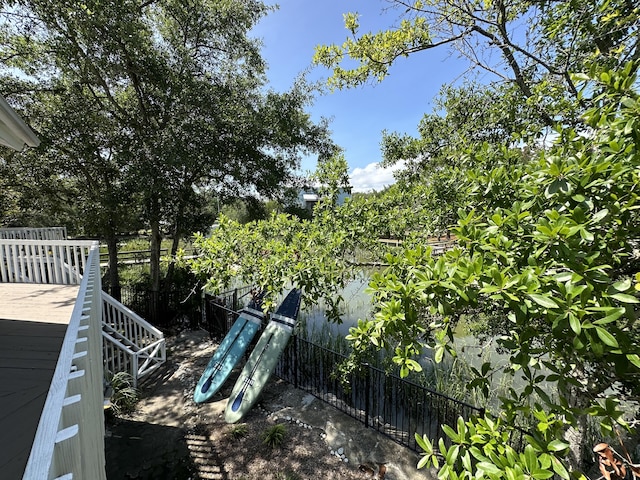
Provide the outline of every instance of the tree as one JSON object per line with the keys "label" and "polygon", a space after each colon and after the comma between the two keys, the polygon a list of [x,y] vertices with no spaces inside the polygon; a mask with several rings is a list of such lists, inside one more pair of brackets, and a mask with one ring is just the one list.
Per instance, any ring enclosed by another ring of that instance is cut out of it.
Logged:
{"label": "tree", "polygon": [[[436,261],[423,245],[388,257],[392,267],[371,281],[378,309],[374,318],[360,323],[349,335],[357,348],[390,348],[402,374],[421,367],[415,360],[425,340],[433,346],[439,359],[447,351],[456,354],[449,343],[457,318],[470,309],[491,308],[495,313],[489,332],[500,335],[501,347],[512,355],[506,373],[522,372],[529,384],[502,401],[502,416],[458,422],[457,429],[445,429],[455,446],[439,448],[446,459],[439,476],[468,477],[480,475],[515,478],[523,474],[541,478],[555,474],[569,478],[561,459],[577,472],[583,456],[582,436],[587,415],[601,418],[604,435],[617,422],[624,423],[617,403],[621,398],[637,405],[638,335],[631,275],[638,270],[632,251],[637,237],[634,163],[637,159],[637,136],[633,131],[637,94],[627,89],[634,81],[638,55],[638,6],[628,2],[457,2],[391,2],[403,10],[405,18],[398,27],[375,34],[360,33],[357,14],[346,14],[344,22],[353,35],[343,45],[318,48],[315,61],[333,69],[330,85],[340,88],[373,79],[382,80],[397,57],[447,45],[471,60],[470,65],[494,72],[499,80],[484,91],[495,95],[502,110],[510,97],[528,120],[524,125],[525,139],[538,136],[542,126],[569,125],[552,151],[537,154],[516,148],[519,131],[515,122],[505,122],[506,131],[500,131],[500,121],[465,125],[458,116],[426,116],[421,124],[419,140],[388,133],[384,142],[387,161],[407,160],[414,169],[404,174],[411,180],[427,178],[432,186],[455,165],[463,165],[466,172],[455,180],[466,197],[455,232],[461,247]],[[522,457],[504,444],[514,424],[534,414],[536,421]],[[477,371],[472,386],[488,389],[490,376],[499,374],[489,363]],[[573,73],[588,70],[600,73],[600,80],[581,90]],[[543,379],[556,385],[561,396],[558,402],[539,386]],[[448,107],[465,104],[464,92],[457,98],[448,90]],[[456,111],[487,119],[482,106]],[[488,63],[490,50],[499,52],[502,63]],[[348,70],[340,66],[346,57],[360,64]],[[451,142],[443,141],[445,130],[460,132]],[[432,455],[437,450],[425,439],[423,445]],[[541,396],[538,404],[531,400],[533,392]],[[425,322],[439,314],[442,321]],[[493,131],[498,133],[497,143],[489,136]],[[605,391],[613,383],[615,394]],[[527,24],[526,33],[516,27]]]}
{"label": "tree", "polygon": [[321,205],[332,210],[338,205],[338,198],[341,192],[351,190],[348,174],[348,165],[344,156],[341,152],[337,152],[327,158],[321,158],[318,164],[316,171],[312,176],[312,180],[317,182]]}
{"label": "tree", "polygon": [[[638,57],[636,5],[628,2],[597,2],[587,5],[575,2],[435,2],[403,4],[411,18],[395,29],[375,35],[358,35],[355,15],[345,19],[355,37],[342,45],[318,50],[316,61],[334,67],[333,85],[345,86],[383,77],[396,57],[441,45],[487,38],[486,48],[498,48],[507,67],[485,66],[506,77],[502,89],[475,90],[472,94],[520,97],[518,105],[536,120],[517,126],[490,122],[477,128],[453,114],[466,112],[464,95],[446,95],[448,108],[443,116],[426,118],[421,139],[389,139],[390,158],[417,158],[414,178],[428,174],[431,181],[403,197],[402,189],[390,189],[373,202],[351,201],[331,215],[314,217],[311,223],[287,224],[287,235],[313,241],[288,240],[281,245],[303,245],[312,257],[296,257],[297,250],[270,248],[261,256],[226,258],[239,236],[215,240],[228,247],[207,251],[197,264],[230,273],[231,262],[274,272],[267,284],[282,288],[283,277],[312,292],[312,300],[352,274],[354,253],[366,248],[390,264],[371,280],[375,311],[373,317],[361,320],[349,335],[357,356],[378,348],[388,350],[403,376],[420,369],[419,356],[426,345],[433,349],[435,360],[454,354],[453,331],[461,315],[481,309],[492,313],[487,329],[510,359],[503,369],[489,362],[475,370],[469,386],[487,393],[494,375],[521,376],[525,383],[522,389],[513,388],[495,411],[444,428],[452,447],[419,438],[427,454],[421,465],[439,462],[439,478],[540,478],[582,476],[585,423],[589,417],[599,422],[603,437],[628,427],[624,413],[639,407],[640,335],[637,319],[638,287],[638,183],[640,135],[638,123],[637,63],[625,61]],[[459,247],[435,259],[416,226],[432,229],[438,217],[424,208],[437,188],[444,194],[453,189],[460,192],[455,233]],[[403,251],[384,251],[367,242],[375,227],[413,211],[406,221],[389,222],[398,234],[413,230]],[[536,137],[542,126],[557,126],[555,145],[532,150],[513,140]],[[509,26],[530,20],[531,50],[516,45]],[[460,124],[464,133],[449,144],[438,143],[438,129]],[[252,230],[262,233],[252,240],[257,246],[269,238],[278,223],[253,225]],[[363,63],[348,71],[338,65],[346,55]],[[524,448],[517,452],[510,440],[524,428]],[[436,175],[449,173],[451,164],[458,170],[450,185]],[[483,52],[466,49],[482,63]],[[524,128],[524,137],[500,137],[518,133]],[[415,192],[425,194],[417,202]]]}
{"label": "tree", "polygon": [[[259,44],[247,36],[250,29],[270,9],[258,1],[230,1],[196,0],[186,3],[174,0],[109,2],[98,0],[83,3],[80,7],[64,3],[32,0],[16,4],[6,3],[2,15],[2,56],[5,65],[3,83],[6,96],[23,99],[27,118],[30,111],[51,114],[32,123],[38,131],[50,130],[51,140],[33,154],[52,148],[58,157],[50,163],[53,175],[73,176],[89,165],[102,170],[103,178],[94,170],[87,172],[102,187],[93,191],[106,214],[105,222],[93,225],[95,232],[108,238],[122,229],[121,216],[115,214],[113,208],[136,212],[151,230],[151,267],[152,291],[160,287],[160,242],[164,234],[160,225],[180,226],[179,218],[200,189],[212,185],[221,193],[273,194],[292,176],[302,151],[321,151],[329,143],[325,123],[313,124],[304,110],[312,98],[310,88],[298,83],[287,93],[263,92],[265,66],[259,54]],[[61,117],[64,125],[55,124]]]}
{"label": "tree", "polygon": [[[360,32],[358,13],[345,14],[345,26],[351,35],[342,45],[326,45],[317,47],[314,62],[334,70],[329,82],[333,88],[342,88],[361,84],[370,80],[383,81],[396,59],[438,48],[446,48],[468,60],[470,67],[488,71],[507,87],[513,86],[524,98],[529,109],[546,125],[552,126],[559,120],[572,124],[578,121],[580,111],[591,102],[579,93],[570,73],[582,70],[584,64],[616,69],[628,61],[640,58],[640,46],[638,42],[639,8],[634,2],[601,0],[590,2],[495,0],[412,1],[390,0],[391,8],[396,10],[401,19],[398,25],[376,33]],[[356,61],[357,67],[342,67],[344,60]]]}
{"label": "tree", "polygon": [[520,95],[512,89],[498,84],[490,85],[481,85],[467,82],[461,87],[443,86],[435,101],[434,112],[425,114],[418,125],[419,138],[395,132],[383,132],[382,149],[385,165],[392,165],[403,161],[403,167],[396,176],[408,181],[422,180],[439,171],[449,171],[455,176],[454,170],[467,167],[463,162],[469,157],[459,154],[479,144],[504,145],[515,144],[526,145],[533,149],[540,142],[544,127],[531,116]]}
{"label": "tree", "polygon": [[[470,385],[487,392],[493,375],[522,375],[527,385],[521,390],[512,389],[508,397],[502,399],[498,414],[459,423],[458,430],[445,429],[454,445],[450,448],[439,447],[446,461],[439,474],[467,478],[482,473],[492,478],[509,478],[509,471],[570,478],[566,466],[577,475],[584,458],[583,437],[588,416],[599,419],[603,435],[609,435],[618,426],[626,427],[623,409],[640,404],[640,330],[637,319],[638,258],[634,250],[639,237],[637,175],[640,158],[640,137],[635,120],[640,106],[638,93],[632,89],[635,67],[630,64],[620,72],[607,71],[584,87],[602,92],[596,99],[599,105],[585,113],[584,120],[591,130],[587,137],[565,128],[554,146],[531,163],[507,169],[500,166],[470,179],[473,209],[461,210],[455,233],[461,246],[436,260],[422,247],[390,256],[391,267],[371,280],[377,307],[375,316],[350,332],[356,346],[388,347],[395,351],[394,360],[405,374],[421,366],[415,361],[425,341],[434,348],[437,361],[448,351],[456,355],[451,343],[457,319],[470,308],[489,307],[498,312],[489,328],[501,349],[509,354],[510,362],[502,369],[487,362]],[[496,450],[526,418],[535,417],[522,458],[510,447]],[[483,147],[477,153],[491,158],[491,163],[500,164],[505,151]],[[424,438],[430,461],[436,460],[434,446]],[[551,384],[559,396],[551,395]]]}
{"label": "tree", "polygon": [[[511,360],[501,367],[488,362],[475,371],[469,386],[487,394],[494,376],[522,376],[524,387],[511,389],[496,411],[444,428],[454,446],[436,448],[426,437],[419,440],[428,453],[421,465],[445,459],[439,475],[457,478],[529,476],[539,478],[579,476],[585,454],[583,438],[587,417],[599,421],[603,437],[628,426],[624,413],[640,404],[640,330],[637,319],[640,262],[635,251],[638,237],[638,173],[640,165],[640,130],[636,120],[640,110],[640,96],[634,89],[634,68],[631,64],[621,72],[607,71],[585,84],[587,90],[599,90],[598,106],[585,113],[584,122],[592,130],[588,137],[564,128],[553,146],[527,162],[515,163],[512,159],[527,152],[481,144],[474,151],[480,165],[494,165],[469,173],[465,190],[471,198],[470,207],[461,209],[454,231],[460,246],[436,259],[419,238],[403,251],[377,251],[391,265],[371,279],[375,313],[349,330],[356,357],[373,349],[387,349],[403,376],[421,368],[418,360],[425,346],[434,349],[436,362],[448,354],[456,355],[452,334],[461,315],[480,308],[494,312],[486,329]],[[284,216],[240,226],[224,220],[213,237],[196,242],[203,255],[192,263],[197,273],[209,279],[209,287],[217,288],[238,276],[277,294],[290,282],[305,289],[305,298],[310,304],[327,294],[333,314],[339,314],[338,292],[354,274],[353,259],[364,248],[376,251],[367,241],[372,219],[382,218],[375,203],[347,202],[343,207],[325,211],[306,222]],[[519,428],[526,429],[524,451],[517,452],[508,440],[521,433]]]}

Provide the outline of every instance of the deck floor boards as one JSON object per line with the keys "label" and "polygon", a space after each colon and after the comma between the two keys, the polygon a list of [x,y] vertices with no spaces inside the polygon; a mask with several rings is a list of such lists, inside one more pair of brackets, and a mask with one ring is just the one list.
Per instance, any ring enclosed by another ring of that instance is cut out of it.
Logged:
{"label": "deck floor boards", "polygon": [[0,470],[2,478],[21,479],[25,467],[59,354],[62,343],[78,292],[78,286],[27,284],[12,284],[0,283]]}

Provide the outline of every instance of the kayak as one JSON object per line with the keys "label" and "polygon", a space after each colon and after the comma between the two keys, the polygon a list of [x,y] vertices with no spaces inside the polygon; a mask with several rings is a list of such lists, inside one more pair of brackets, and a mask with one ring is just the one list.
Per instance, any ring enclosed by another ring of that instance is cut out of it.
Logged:
{"label": "kayak", "polygon": [[[210,399],[223,385],[238,362],[245,353],[251,342],[258,331],[264,319],[264,313],[258,309],[256,302],[252,300],[248,307],[244,308],[219,346],[206,367],[196,386],[193,398],[196,403],[203,403]],[[258,301],[262,298],[258,297]]]}
{"label": "kayak", "polygon": [[274,314],[270,315],[270,320],[260,337],[235,384],[225,410],[225,419],[227,423],[235,423],[242,419],[254,405],[270,377],[278,361],[288,342],[296,323],[301,300],[301,291],[297,289],[292,289]]}

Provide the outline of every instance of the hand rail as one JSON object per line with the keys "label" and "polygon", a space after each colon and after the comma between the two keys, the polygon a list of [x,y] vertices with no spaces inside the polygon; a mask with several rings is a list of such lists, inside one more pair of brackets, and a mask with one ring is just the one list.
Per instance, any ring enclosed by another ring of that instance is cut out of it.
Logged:
{"label": "hand rail", "polygon": [[19,282],[74,285],[79,285],[82,280],[82,275],[86,268],[89,251],[96,242],[88,241],[0,239],[0,281],[7,283]]}
{"label": "hand rail", "polygon": [[96,241],[91,247],[77,298],[61,349],[23,477],[26,479],[75,478],[106,479],[104,443],[104,425],[102,380],[103,376],[101,351],[101,293],[98,246]]}
{"label": "hand rail", "polygon": [[[161,331],[143,319],[130,309],[106,293],[102,291],[103,313],[103,341],[107,341],[110,346],[103,345],[106,371],[113,374],[124,370],[132,376],[133,386],[137,387],[139,379],[153,371],[166,361],[166,349],[164,336]],[[155,364],[151,368],[147,368],[151,363]],[[112,334],[118,337],[113,339]],[[144,359],[141,365],[140,359]]]}
{"label": "hand rail", "polygon": [[67,239],[67,232],[66,227],[40,227],[36,228],[28,227],[13,227],[11,228],[4,228],[0,229],[0,239],[13,239],[46,240],[63,240]]}

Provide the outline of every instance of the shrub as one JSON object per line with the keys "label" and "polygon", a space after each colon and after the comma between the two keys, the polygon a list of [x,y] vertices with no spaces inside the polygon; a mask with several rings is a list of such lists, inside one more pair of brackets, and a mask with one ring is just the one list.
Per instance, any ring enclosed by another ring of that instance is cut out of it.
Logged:
{"label": "shrub", "polygon": [[285,436],[286,432],[286,426],[283,424],[276,424],[266,429],[262,434],[263,444],[267,445],[272,448],[279,447],[281,446]]}
{"label": "shrub", "polygon": [[288,470],[284,470],[286,471],[276,473],[275,478],[277,480],[303,480],[301,479],[303,478],[296,473]]}
{"label": "shrub", "polygon": [[130,413],[134,410],[136,405],[139,400],[139,392],[133,385],[133,377],[129,374],[125,372],[118,372],[112,376],[110,382],[113,392],[110,399],[113,411],[117,415]]}
{"label": "shrub", "polygon": [[245,424],[236,424],[234,425],[233,425],[230,431],[230,435],[236,440],[242,438],[246,436],[248,431],[247,429],[247,425]]}

